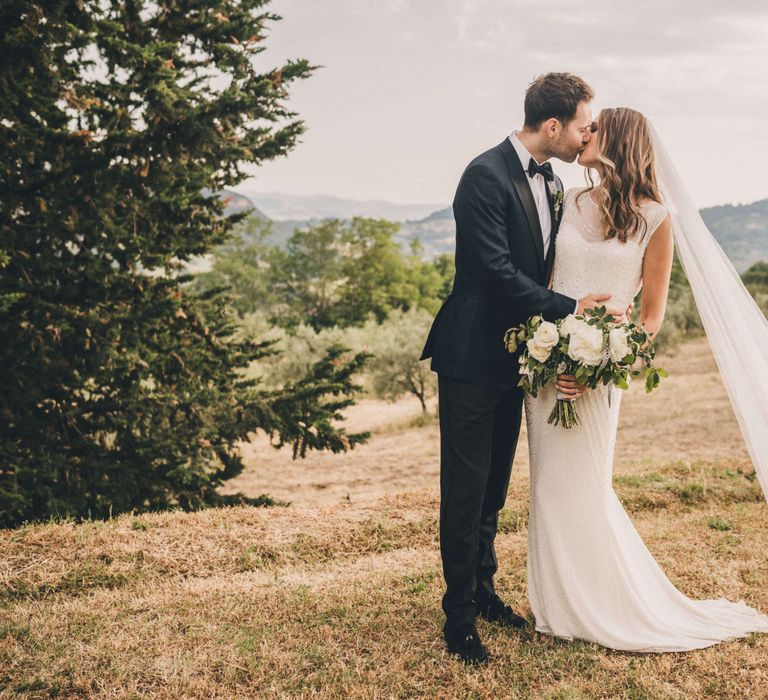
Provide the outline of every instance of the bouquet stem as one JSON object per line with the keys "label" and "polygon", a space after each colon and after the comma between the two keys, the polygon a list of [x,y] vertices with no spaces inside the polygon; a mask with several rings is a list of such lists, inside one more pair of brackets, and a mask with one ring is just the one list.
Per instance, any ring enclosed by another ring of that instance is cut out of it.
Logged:
{"label": "bouquet stem", "polygon": [[568,430],[575,425],[581,424],[575,409],[575,399],[561,398],[560,392],[558,392],[558,397],[555,405],[548,418],[548,423],[554,425],[560,425]]}

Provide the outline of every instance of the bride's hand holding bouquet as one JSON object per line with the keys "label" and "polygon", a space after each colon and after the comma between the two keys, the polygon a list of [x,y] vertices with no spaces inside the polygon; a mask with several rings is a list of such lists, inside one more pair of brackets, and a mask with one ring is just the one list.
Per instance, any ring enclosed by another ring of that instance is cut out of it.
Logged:
{"label": "bride's hand holding bouquet", "polygon": [[[666,371],[654,365],[655,351],[648,334],[643,328],[629,321],[617,322],[604,306],[596,309],[587,309],[584,314],[572,314],[556,322],[545,321],[541,316],[533,316],[520,326],[508,329],[504,339],[507,350],[512,353],[524,346],[520,355],[520,379],[518,385],[534,397],[548,383],[557,381],[558,375],[572,375],[578,384],[594,389],[601,385],[613,385],[627,390],[630,377],[642,373],[632,367],[639,359],[645,366],[645,378],[646,392],[658,386],[660,378],[667,375]],[[574,400],[559,392],[558,399],[548,419],[548,423],[570,428],[579,423]]]}

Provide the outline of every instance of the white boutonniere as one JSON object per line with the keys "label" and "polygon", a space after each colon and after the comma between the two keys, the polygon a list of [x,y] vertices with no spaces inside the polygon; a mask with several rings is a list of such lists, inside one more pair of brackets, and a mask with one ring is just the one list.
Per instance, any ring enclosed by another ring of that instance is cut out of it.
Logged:
{"label": "white boutonniere", "polygon": [[552,194],[554,216],[556,221],[560,221],[563,202],[563,192],[556,189]]}

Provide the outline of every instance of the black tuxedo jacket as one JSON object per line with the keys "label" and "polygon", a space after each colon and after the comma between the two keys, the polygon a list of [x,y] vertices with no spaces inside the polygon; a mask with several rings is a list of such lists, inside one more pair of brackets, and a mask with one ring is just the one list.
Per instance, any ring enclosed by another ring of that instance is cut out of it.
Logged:
{"label": "black tuxedo jacket", "polygon": [[[552,230],[548,254],[545,260],[542,233],[537,209],[522,163],[508,138],[471,161],[461,177],[453,203],[453,211],[456,224],[456,270],[452,290],[435,317],[420,359],[432,358],[431,368],[440,374],[476,384],[506,389],[515,387],[519,379],[518,354],[508,354],[503,342],[506,330],[525,321],[531,315],[540,314],[547,320],[560,319],[573,312],[576,300],[546,289],[554,258],[555,238],[558,226],[550,197]],[[556,187],[562,192],[562,183],[556,178]]]}

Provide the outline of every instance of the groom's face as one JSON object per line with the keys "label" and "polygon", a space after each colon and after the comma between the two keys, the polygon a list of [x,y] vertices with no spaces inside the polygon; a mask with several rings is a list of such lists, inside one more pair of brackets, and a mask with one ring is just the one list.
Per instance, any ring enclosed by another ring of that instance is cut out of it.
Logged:
{"label": "groom's face", "polygon": [[552,150],[557,158],[566,162],[573,162],[585,148],[590,139],[590,130],[592,122],[592,112],[588,102],[579,102],[575,116],[567,125],[562,126],[552,143]]}

